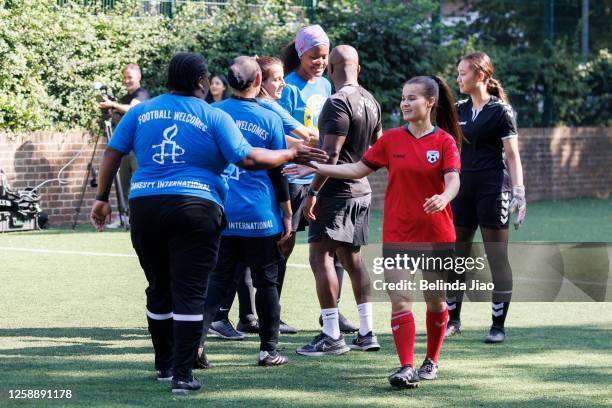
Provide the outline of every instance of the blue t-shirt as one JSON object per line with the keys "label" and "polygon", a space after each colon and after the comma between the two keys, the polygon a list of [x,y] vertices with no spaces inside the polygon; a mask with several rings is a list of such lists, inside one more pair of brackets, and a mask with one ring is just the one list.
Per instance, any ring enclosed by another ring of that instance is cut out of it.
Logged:
{"label": "blue t-shirt", "polygon": [[291,132],[303,125],[299,122],[286,111],[278,102],[269,100],[262,98],[258,98],[257,100],[260,105],[276,113],[281,119],[283,127],[285,134],[295,137]]}
{"label": "blue t-shirt", "polygon": [[132,178],[129,198],[156,195],[186,195],[204,198],[223,206],[227,192],[227,184],[222,175],[228,164],[239,162],[247,156],[252,148],[227,113],[212,107],[203,100],[193,97],[165,94],[136,105],[129,110],[119,123],[108,146],[125,154],[134,149],[138,167]]}
{"label": "blue t-shirt", "polygon": [[[311,83],[304,80],[294,71],[285,77],[286,86],[283,90],[279,103],[283,107],[299,122],[305,126],[316,130],[319,116],[325,102],[331,95],[331,84],[326,78],[318,77]],[[310,184],[315,175],[312,175],[297,179],[290,179],[290,183],[303,184]]]}
{"label": "blue t-shirt", "polygon": [[[229,187],[229,191],[225,205],[225,214],[228,224],[222,235],[230,236],[261,237],[274,235],[283,231],[280,208],[277,201],[275,192],[266,170],[245,170],[235,166],[229,166],[226,172]],[[282,123],[278,115],[260,105],[254,100],[237,99],[233,97],[222,101],[214,103],[213,106],[226,112],[232,117],[246,139],[252,146],[274,150],[284,149],[286,146]]]}

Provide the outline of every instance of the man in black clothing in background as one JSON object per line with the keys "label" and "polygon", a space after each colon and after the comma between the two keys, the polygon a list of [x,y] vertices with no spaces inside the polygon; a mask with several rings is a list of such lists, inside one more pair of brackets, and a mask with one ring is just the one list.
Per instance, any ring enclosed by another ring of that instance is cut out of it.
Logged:
{"label": "man in black clothing in background", "polygon": [[[151,98],[147,90],[141,87],[141,70],[137,64],[131,63],[123,69],[123,83],[128,93],[122,97],[117,101],[105,100],[99,103],[99,109],[111,109],[113,116],[113,124],[116,125],[130,108],[141,102]],[[128,202],[128,198],[131,178],[137,167],[135,155],[132,151],[130,154],[123,156],[119,172],[121,184],[125,198],[125,202]],[[120,225],[119,219],[107,226],[109,228],[118,228]]]}

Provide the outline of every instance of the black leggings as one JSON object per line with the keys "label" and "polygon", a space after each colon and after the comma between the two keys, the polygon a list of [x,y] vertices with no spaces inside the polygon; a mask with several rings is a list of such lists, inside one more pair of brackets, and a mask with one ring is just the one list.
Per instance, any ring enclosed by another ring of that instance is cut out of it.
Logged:
{"label": "black leggings", "polygon": [[[508,239],[509,233],[508,229],[494,229],[481,227],[481,232],[485,250],[489,264],[492,276],[492,280],[495,288],[492,294],[492,299],[494,303],[503,302],[509,302],[511,298],[513,285],[512,272],[508,257]],[[455,254],[459,257],[469,257],[472,248],[472,244],[476,229],[472,228],[456,226],[456,247]],[[463,301],[464,291],[458,290],[448,292],[448,300],[459,303]],[[449,282],[459,281],[464,283],[466,278],[465,273],[460,274],[452,273],[449,276]],[[459,311],[454,315],[459,316]]]}
{"label": "black leggings", "polygon": [[195,197],[175,195],[163,195],[130,199],[131,240],[148,283],[146,291],[148,325],[155,351],[155,369],[172,369],[176,379],[190,380],[192,368],[201,336],[206,282],[216,263],[220,234],[224,225],[222,208],[211,201]]}
{"label": "black leggings", "polygon": [[[214,321],[220,321],[228,318],[229,312],[234,301],[236,294],[238,294],[239,304],[239,319],[243,321],[247,321],[247,316],[254,314],[253,307],[254,289],[251,277],[251,272],[249,268],[239,263],[235,269],[233,279],[228,290],[226,298],[221,303],[220,307],[213,320]],[[335,254],[334,259],[334,265],[339,285],[338,290],[338,303],[340,300],[344,270],[339,257]],[[279,302],[283,286],[287,264],[287,260],[283,259],[278,263],[278,290]]]}
{"label": "black leggings", "polygon": [[259,321],[260,351],[273,351],[277,348],[280,317],[280,310],[278,292],[278,265],[282,258],[277,243],[280,235],[266,237],[250,237],[222,236],[219,252],[219,257],[216,268],[209,278],[204,309],[203,330],[205,334],[218,311],[220,305],[227,297],[235,275],[236,268],[239,263],[246,265],[250,268],[254,287],[256,288],[255,303]]}
{"label": "black leggings", "polygon": [[[255,292],[252,281],[250,268],[242,264],[238,264],[235,269],[234,273],[234,277],[228,290],[228,294],[221,304],[219,309],[213,321],[218,321],[228,319],[230,310],[235,298],[236,294],[238,295],[239,305],[239,319],[242,321],[246,321],[249,317],[249,315],[254,315],[254,307],[253,303]],[[280,287],[279,289],[279,297],[280,295]]]}

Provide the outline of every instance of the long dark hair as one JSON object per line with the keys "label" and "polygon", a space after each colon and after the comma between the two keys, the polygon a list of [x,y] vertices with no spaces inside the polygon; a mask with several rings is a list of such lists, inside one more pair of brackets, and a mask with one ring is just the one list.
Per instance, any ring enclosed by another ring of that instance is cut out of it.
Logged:
{"label": "long dark hair", "polygon": [[[228,99],[231,95],[231,89],[228,81],[225,75],[218,73],[217,73],[211,76],[211,83],[213,78],[217,78],[224,84],[225,88],[221,97],[221,101],[222,100]],[[215,101],[209,89],[207,93],[205,98],[206,102],[210,103],[214,103]]]}
{"label": "long dark hair", "polygon": [[[262,74],[262,83],[268,79],[270,75],[270,68],[275,65],[279,65],[283,66],[282,62],[279,58],[271,56],[257,56],[256,60],[261,70]],[[262,84],[260,91],[260,96],[269,96]]]}
{"label": "long dark hair", "polygon": [[280,56],[282,61],[285,74],[289,74],[300,66],[301,60],[295,48],[295,39],[288,44],[282,48]]}
{"label": "long dark hair", "polygon": [[176,53],[170,61],[168,68],[168,74],[166,83],[166,87],[170,90],[180,94],[189,95],[193,95],[198,88],[200,80],[204,78],[206,81],[204,92],[208,91],[209,84],[208,79],[208,66],[203,57],[195,53]]}
{"label": "long dark hair", "polygon": [[461,149],[462,143],[464,137],[458,122],[459,121],[455,107],[455,100],[452,91],[443,79],[437,76],[419,76],[411,78],[405,84],[421,84],[424,90],[424,97],[429,98],[434,97],[436,101],[431,113],[431,121],[448,133],[455,139],[458,149]]}
{"label": "long dark hair", "polygon": [[497,97],[506,103],[510,102],[501,84],[497,79],[493,78],[494,68],[490,58],[485,52],[474,52],[462,57],[458,62],[465,61],[469,63],[473,72],[476,74],[482,72],[484,76],[484,81],[486,85],[488,93]]}

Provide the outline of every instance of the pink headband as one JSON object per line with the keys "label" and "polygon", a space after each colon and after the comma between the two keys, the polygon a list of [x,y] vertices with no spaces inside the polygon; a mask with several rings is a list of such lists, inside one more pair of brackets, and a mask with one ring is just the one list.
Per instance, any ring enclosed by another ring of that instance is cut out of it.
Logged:
{"label": "pink headband", "polygon": [[302,28],[297,34],[295,42],[295,48],[297,52],[299,57],[301,57],[307,51],[316,46],[321,45],[325,45],[329,48],[330,43],[329,39],[324,31],[320,25],[313,25]]}

